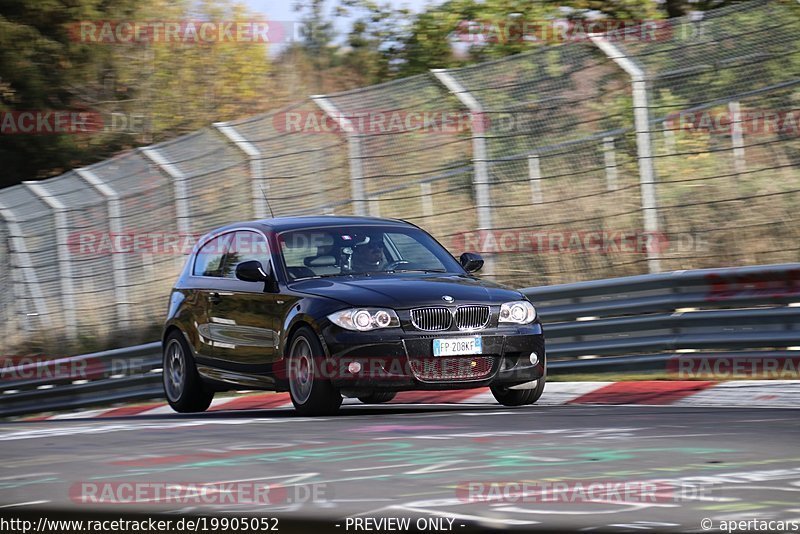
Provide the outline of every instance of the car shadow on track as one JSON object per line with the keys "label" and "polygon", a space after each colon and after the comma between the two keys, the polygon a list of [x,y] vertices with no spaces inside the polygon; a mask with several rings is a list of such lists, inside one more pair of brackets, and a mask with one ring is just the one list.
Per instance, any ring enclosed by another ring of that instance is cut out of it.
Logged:
{"label": "car shadow on track", "polygon": [[110,416],[86,418],[75,418],[55,420],[49,420],[61,422],[129,420],[134,419],[139,420],[202,419],[269,418],[290,419],[330,419],[360,417],[380,415],[380,416],[410,414],[421,414],[472,411],[518,410],[526,407],[510,408],[498,405],[474,404],[463,403],[450,405],[439,404],[421,405],[399,404],[377,405],[343,405],[339,412],[334,415],[315,417],[301,416],[291,408],[220,410],[187,414],[177,413],[168,413]]}

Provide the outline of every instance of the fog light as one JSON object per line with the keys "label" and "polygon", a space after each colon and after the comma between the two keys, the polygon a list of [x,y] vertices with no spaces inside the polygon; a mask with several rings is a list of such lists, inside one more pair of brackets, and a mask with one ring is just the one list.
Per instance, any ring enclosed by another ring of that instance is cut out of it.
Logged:
{"label": "fog light", "polygon": [[538,364],[539,360],[537,353],[533,352],[532,352],[529,357],[531,364],[534,365]]}
{"label": "fog light", "polygon": [[350,362],[348,366],[348,371],[352,374],[356,374],[360,372],[362,367],[360,363],[358,362]]}

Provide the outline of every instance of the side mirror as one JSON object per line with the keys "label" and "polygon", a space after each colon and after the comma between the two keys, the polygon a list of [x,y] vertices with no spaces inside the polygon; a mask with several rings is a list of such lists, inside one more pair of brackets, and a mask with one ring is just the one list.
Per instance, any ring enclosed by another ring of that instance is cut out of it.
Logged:
{"label": "side mirror", "polygon": [[236,266],[235,273],[236,278],[243,281],[254,282],[265,282],[269,280],[270,276],[264,269],[260,262],[256,260],[253,260],[240,263]]}
{"label": "side mirror", "polygon": [[243,281],[252,282],[264,282],[264,292],[274,293],[278,293],[279,289],[277,281],[272,272],[265,269],[259,261],[255,260],[241,262],[236,266],[235,273],[236,278]]}
{"label": "side mirror", "polygon": [[475,253],[465,252],[460,256],[459,260],[462,267],[468,272],[475,272],[479,270],[483,267],[484,263],[483,259],[480,255]]}

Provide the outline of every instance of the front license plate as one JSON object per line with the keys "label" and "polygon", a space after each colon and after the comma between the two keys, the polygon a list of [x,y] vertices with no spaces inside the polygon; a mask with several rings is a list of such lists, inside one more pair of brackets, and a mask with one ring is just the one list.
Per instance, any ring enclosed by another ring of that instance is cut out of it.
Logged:
{"label": "front license plate", "polygon": [[475,337],[454,338],[440,339],[433,339],[433,356],[440,356],[471,355],[482,353],[482,338],[479,336]]}

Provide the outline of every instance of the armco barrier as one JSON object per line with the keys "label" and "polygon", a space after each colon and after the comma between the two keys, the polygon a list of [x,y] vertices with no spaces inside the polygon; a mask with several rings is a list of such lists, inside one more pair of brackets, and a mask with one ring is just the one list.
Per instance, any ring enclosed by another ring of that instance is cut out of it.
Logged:
{"label": "armco barrier", "polygon": [[800,263],[749,267],[677,271],[673,272],[523,289],[523,293],[536,304],[545,323],[549,369],[560,374],[611,371],[667,370],[668,362],[678,354],[701,351],[717,358],[723,355],[732,359],[785,356],[789,348],[800,348]]}
{"label": "armco barrier", "polygon": [[0,371],[0,417],[29,413],[79,408],[89,406],[150,399],[162,396],[161,375],[161,346],[160,341],[141,345],[66,358],[36,362],[15,366],[4,366]]}
{"label": "armco barrier", "polygon": [[[697,351],[714,358],[742,359],[787,357],[791,350],[800,348],[800,263],[751,267],[681,271],[525,289],[523,293],[535,303],[545,324],[549,372],[561,374],[606,371],[667,371],[668,362],[678,354]],[[0,386],[0,417],[161,397],[160,343],[155,343],[4,369]]]}

